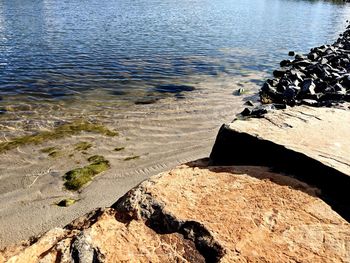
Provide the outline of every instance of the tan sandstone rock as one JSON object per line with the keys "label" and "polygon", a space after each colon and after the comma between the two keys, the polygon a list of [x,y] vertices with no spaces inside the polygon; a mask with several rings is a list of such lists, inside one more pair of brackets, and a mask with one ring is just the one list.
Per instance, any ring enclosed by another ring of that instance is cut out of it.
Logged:
{"label": "tan sandstone rock", "polygon": [[238,119],[221,127],[210,157],[213,165],[258,165],[272,167],[276,170],[285,172],[304,182],[319,188],[322,194],[320,197],[333,207],[340,214],[349,221],[350,217],[350,207],[348,203],[350,199],[350,142],[349,138],[350,130],[350,113],[349,109],[327,108],[316,108],[305,106],[301,106],[270,112],[259,118]]}
{"label": "tan sandstone rock", "polygon": [[318,190],[289,177],[270,172],[266,167],[208,167],[193,163],[153,177],[133,189],[123,197],[111,208],[97,210],[84,217],[78,219],[64,229],[50,231],[33,244],[18,251],[4,251],[1,256],[8,262],[71,262],[72,258],[78,259],[82,262],[117,262],[205,262],[249,262],[350,262],[350,225],[317,196]]}

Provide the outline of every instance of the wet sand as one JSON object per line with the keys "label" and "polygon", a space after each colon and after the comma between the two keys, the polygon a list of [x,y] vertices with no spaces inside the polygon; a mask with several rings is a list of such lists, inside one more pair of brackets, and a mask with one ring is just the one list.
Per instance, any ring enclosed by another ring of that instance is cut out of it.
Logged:
{"label": "wet sand", "polygon": [[[179,164],[208,156],[219,128],[223,122],[231,121],[244,107],[243,102],[249,97],[253,98],[260,85],[252,80],[264,79],[263,72],[259,75],[251,72],[235,78],[231,76],[201,77],[191,80],[195,87],[194,91],[181,93],[184,98],[169,96],[154,103],[142,105],[116,103],[106,99],[96,103],[94,97],[102,98],[104,94],[85,94],[85,99],[68,104],[60,103],[49,108],[39,107],[25,118],[15,111],[2,116],[0,120],[2,141],[38,130],[48,130],[61,121],[68,121],[80,118],[102,123],[110,129],[118,132],[120,136],[110,137],[86,132],[36,145],[26,145],[1,153],[0,174],[0,248],[42,233],[53,227],[65,225],[75,218],[97,207],[109,206],[132,187],[150,176],[169,169]],[[104,156],[111,164],[111,169],[98,176],[87,186],[76,192],[65,190],[62,177],[67,171],[88,164],[87,158],[96,154]],[[67,197],[79,200],[70,207],[60,207],[55,204]],[[80,142],[88,142],[92,146],[85,150],[77,150],[75,144]],[[41,150],[49,147],[55,147],[57,153],[53,158]],[[234,92],[243,86],[248,93],[235,97]]]}

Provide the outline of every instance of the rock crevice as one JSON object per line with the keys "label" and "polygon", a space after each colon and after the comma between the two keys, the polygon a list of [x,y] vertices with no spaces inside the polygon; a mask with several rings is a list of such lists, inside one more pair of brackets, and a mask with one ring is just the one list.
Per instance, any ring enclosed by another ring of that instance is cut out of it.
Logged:
{"label": "rock crevice", "polygon": [[184,236],[184,238],[191,240],[195,245],[198,250],[203,256],[206,262],[219,262],[220,258],[222,258],[225,253],[224,249],[213,237],[203,224],[195,221],[185,221],[178,219],[172,214],[166,211],[166,206],[155,199],[151,194],[147,193],[147,184],[153,184],[147,181],[145,182],[129,192],[115,203],[112,207],[121,213],[126,214],[132,218],[137,220],[141,219],[145,221],[145,224],[159,234],[165,234],[178,233]]}

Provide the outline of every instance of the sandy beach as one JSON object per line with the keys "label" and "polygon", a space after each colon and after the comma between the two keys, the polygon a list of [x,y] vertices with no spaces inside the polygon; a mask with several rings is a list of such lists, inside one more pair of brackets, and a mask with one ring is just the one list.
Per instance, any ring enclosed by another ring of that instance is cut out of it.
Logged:
{"label": "sandy beach", "polygon": [[[104,107],[99,114],[94,113],[95,108],[89,106],[88,100],[84,105],[84,110],[75,110],[67,107],[59,110],[47,111],[40,109],[19,123],[9,119],[2,121],[3,142],[24,133],[29,124],[41,131],[51,131],[54,127],[55,119],[75,120],[74,114],[83,119],[97,121],[109,129],[118,132],[118,136],[107,136],[90,132],[85,132],[37,144],[24,145],[1,153],[0,176],[0,195],[2,201],[0,207],[0,248],[42,233],[56,226],[62,227],[74,219],[97,207],[109,206],[131,188],[150,176],[185,162],[208,156],[219,128],[223,121],[231,121],[244,107],[243,103],[247,98],[254,97],[259,86],[250,80],[264,78],[253,73],[235,78],[225,76],[201,78],[195,81],[195,91],[183,93],[184,98],[180,99],[170,96],[153,104],[137,105],[126,107]],[[67,171],[88,165],[87,159],[94,155],[102,155],[110,162],[111,168],[95,177],[91,183],[78,191],[69,191],[65,189],[62,178]],[[56,205],[61,199],[70,198],[78,201],[70,207],[60,207]],[[240,96],[236,95],[237,90],[244,84],[246,93]],[[85,143],[88,147],[78,148],[80,143]],[[50,149],[55,149],[53,155]]]}

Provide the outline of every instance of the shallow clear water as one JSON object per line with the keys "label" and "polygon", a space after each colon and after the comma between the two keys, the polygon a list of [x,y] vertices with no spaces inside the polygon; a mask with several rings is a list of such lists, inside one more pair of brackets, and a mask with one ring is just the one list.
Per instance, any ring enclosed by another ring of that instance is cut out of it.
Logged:
{"label": "shallow clear water", "polygon": [[111,99],[137,100],[136,96],[143,96],[157,85],[179,83],[185,82],[187,76],[200,74],[214,76],[222,73],[235,75],[243,70],[271,71],[289,50],[308,51],[311,47],[334,41],[345,26],[345,20],[350,16],[350,5],[319,1],[283,0],[145,0],[69,0],[58,1],[46,0],[1,0],[0,5],[0,95],[3,101],[16,99],[17,100],[35,101],[39,99],[60,100],[94,90],[100,90]]}

